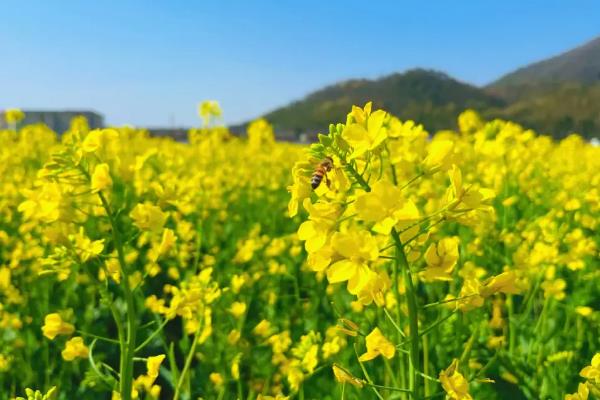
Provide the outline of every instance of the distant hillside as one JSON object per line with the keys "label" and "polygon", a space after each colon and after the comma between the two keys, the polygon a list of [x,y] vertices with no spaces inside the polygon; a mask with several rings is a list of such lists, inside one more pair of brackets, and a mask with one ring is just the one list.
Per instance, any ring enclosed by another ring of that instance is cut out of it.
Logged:
{"label": "distant hillside", "polygon": [[[301,133],[307,133],[310,139],[316,138],[316,132],[325,132],[331,122],[343,122],[352,105],[362,105],[372,100],[375,107],[382,108],[403,119],[411,119],[423,124],[431,132],[442,129],[455,128],[457,115],[467,108],[473,108],[489,119],[498,117],[512,120],[541,133],[561,138],[572,132],[576,132],[588,138],[600,137],[600,36],[588,43],[555,57],[526,66],[504,76],[482,89],[456,80],[441,72],[419,69],[394,74],[375,80],[359,79],[342,82],[317,91],[300,100],[266,114],[265,118],[272,122],[279,137],[292,141]],[[245,132],[244,126],[232,127],[235,132]]]}
{"label": "distant hillside", "polygon": [[414,119],[425,125],[431,131],[455,126],[457,115],[466,108],[481,110],[505,106],[504,101],[474,86],[460,82],[440,72],[418,69],[391,75],[375,80],[350,80],[330,86],[315,92],[300,100],[265,115],[278,131],[291,131],[295,133],[325,131],[331,122],[343,122],[352,105],[363,105],[368,101],[373,101],[375,107],[382,108],[403,119]]}
{"label": "distant hillside", "polygon": [[502,109],[488,110],[483,113],[487,118],[496,117],[512,120],[535,130],[541,134],[551,135],[557,138],[561,138],[573,132],[578,133],[587,138],[600,138],[600,82],[591,84],[565,82],[552,85],[541,85],[537,87],[528,87],[526,96],[523,88],[518,98]]}
{"label": "distant hillside", "polygon": [[552,86],[567,83],[577,83],[587,85],[600,82],[600,36],[576,48],[551,58],[537,62],[519,69],[504,76],[486,87],[489,92],[507,98],[517,98],[525,95],[541,86]]}

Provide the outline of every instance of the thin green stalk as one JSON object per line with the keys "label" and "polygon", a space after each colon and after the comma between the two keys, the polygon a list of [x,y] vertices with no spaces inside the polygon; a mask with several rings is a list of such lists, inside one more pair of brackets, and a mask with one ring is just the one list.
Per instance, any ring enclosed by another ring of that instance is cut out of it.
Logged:
{"label": "thin green stalk", "polygon": [[476,325],[475,329],[473,331],[471,336],[464,347],[464,349],[459,360],[459,363],[464,365],[464,364],[468,362],[473,346],[475,342],[479,337],[479,335],[480,325]]}
{"label": "thin green stalk", "polygon": [[436,302],[427,304],[423,306],[422,305],[422,309],[426,309],[432,307],[449,303],[454,302],[461,301],[468,298],[475,296],[477,296],[480,294],[473,294],[456,298],[455,298],[443,300]]}
{"label": "thin green stalk", "polygon": [[417,371],[417,374],[425,379],[430,381],[439,383],[440,381],[439,379],[435,378],[424,373],[420,371]]}
{"label": "thin green stalk", "polygon": [[446,392],[439,392],[432,395],[426,397],[422,400],[427,400],[439,397],[446,395]]}
{"label": "thin green stalk", "polygon": [[[549,297],[545,299],[545,300],[541,314],[537,324],[535,328],[536,335],[537,349],[538,352],[536,364],[539,367],[543,359],[544,353],[544,348],[546,344],[545,340],[546,330],[546,323],[549,307],[550,309],[550,302],[551,298]],[[538,332],[539,327],[539,334]]]}
{"label": "thin green stalk", "polygon": [[102,192],[98,192],[99,197],[110,221],[114,245],[116,248],[121,271],[123,276],[121,280],[126,302],[127,330],[127,336],[125,344],[122,343],[122,347],[120,365],[120,389],[122,400],[131,400],[133,379],[133,360],[135,349],[137,322],[134,300],[130,285],[128,272],[124,254],[123,244],[120,237],[115,219],[110,206]]}
{"label": "thin green stalk", "polygon": [[385,367],[386,368],[386,372],[390,375],[391,379],[392,382],[395,387],[398,387],[398,384],[397,379],[392,369],[389,361],[387,358],[383,358]]}
{"label": "thin green stalk", "polygon": [[[405,387],[407,386],[406,379],[407,378],[406,373],[406,357],[407,353],[403,352],[402,352],[398,354],[399,364],[400,387]],[[406,400],[407,398],[407,394],[405,393],[400,395],[402,400]]]}
{"label": "thin green stalk", "polygon": [[404,185],[399,189],[403,190],[404,189],[414,182],[426,174],[422,173],[420,173],[411,179]]}
{"label": "thin green stalk", "polygon": [[113,383],[102,373],[101,373],[97,366],[93,357],[93,352],[97,339],[94,339],[90,345],[89,347],[88,354],[88,358],[91,367],[94,372],[110,387]]}
{"label": "thin green stalk", "polygon": [[120,354],[124,354],[124,343],[125,333],[123,325],[120,314],[114,303],[110,294],[106,286],[100,283],[92,273],[87,269],[85,269],[90,277],[96,284],[98,286],[101,299],[101,303],[103,303],[110,309],[111,313],[116,325],[117,329],[118,338],[119,338],[118,342],[120,350]]}
{"label": "thin green stalk", "polygon": [[516,344],[516,337],[517,337],[516,333],[517,325],[515,324],[514,307],[513,296],[508,294],[507,299],[508,312],[509,328],[509,354],[513,356]]}
{"label": "thin green stalk", "polygon": [[410,375],[409,386],[414,400],[421,400],[421,379],[417,373],[420,369],[418,318],[417,298],[409,266],[399,234],[395,229],[392,229],[392,236],[396,245],[396,252],[397,258],[396,263],[397,267],[401,267],[406,291],[406,297],[408,308],[410,346]]}
{"label": "thin green stalk", "polygon": [[[236,383],[237,385],[237,389],[238,399],[242,399],[243,397],[243,391],[242,384],[240,379],[237,379]],[[175,400],[175,398],[173,399]]]}
{"label": "thin green stalk", "polygon": [[169,321],[169,319],[165,319],[155,331],[143,342],[138,346],[135,349],[136,354],[138,352],[142,349],[149,343],[159,334]]}
{"label": "thin green stalk", "polygon": [[345,170],[354,178],[365,191],[370,192],[371,190],[370,186],[368,184],[360,174],[353,168],[351,164],[346,164],[345,166]]}
{"label": "thin green stalk", "polygon": [[79,335],[91,337],[95,339],[100,340],[111,343],[115,344],[119,344],[121,343],[117,340],[112,339],[97,335],[83,331],[79,330],[76,330],[76,333],[81,334]]}
{"label": "thin green stalk", "polygon": [[406,337],[405,333],[404,333],[389,313],[387,309],[384,306],[383,310],[387,317],[390,321],[399,334],[403,337]]}
{"label": "thin green stalk", "polygon": [[[395,298],[396,304],[396,321],[394,325],[397,331],[397,339],[400,344],[406,335],[402,331],[400,328],[401,306],[401,299],[399,289],[399,283],[398,262],[393,262],[393,290]],[[402,365],[403,359],[399,357],[397,363],[398,361],[398,374],[404,374],[404,369]]]}
{"label": "thin green stalk", "polygon": [[[119,370],[120,380],[120,392],[122,400],[131,400],[132,396],[133,378],[133,359],[135,347],[135,340],[137,327],[136,314],[133,296],[129,282],[129,277],[124,254],[123,244],[119,234],[115,217],[109,204],[102,192],[99,190],[98,195],[109,220],[111,227],[114,245],[117,251],[121,272],[123,276],[121,280],[123,290],[125,295],[126,305],[127,328],[126,341],[123,340],[123,328],[119,326],[120,317],[114,305],[110,306],[119,330],[120,352],[120,366]],[[87,170],[80,164],[79,169],[89,183],[91,178]]]}
{"label": "thin green stalk", "polygon": [[366,385],[371,387],[385,390],[399,392],[405,393],[409,393],[412,391],[409,389],[399,388],[382,385],[375,384],[368,382],[367,381]]}
{"label": "thin green stalk", "polygon": [[[198,342],[204,323],[200,322],[196,331],[194,335],[194,338],[186,359],[183,370],[181,372],[175,391],[174,395],[173,400],[177,400],[181,393],[181,388],[191,364]],[[199,314],[203,316],[203,313]],[[240,399],[242,398],[240,395]]]}
{"label": "thin green stalk", "polygon": [[520,311],[521,317],[521,322],[528,318],[530,313],[533,306],[533,300],[537,294],[544,276],[543,274],[539,274],[538,279],[537,279],[533,289],[525,301]]}
{"label": "thin green stalk", "polygon": [[366,384],[369,384],[379,400],[384,400],[380,393],[379,393],[377,389],[373,384],[371,379],[366,369],[361,361],[360,361],[357,349],[357,347],[356,342],[354,345],[354,349],[356,357],[359,363],[360,367],[367,382]]}
{"label": "thin green stalk", "polygon": [[[422,335],[423,355],[423,371],[425,375],[429,375],[429,358],[428,339],[426,335],[424,335],[423,337]],[[430,394],[430,384],[428,379],[424,379],[424,396],[428,397],[427,396]]]}
{"label": "thin green stalk", "polygon": [[491,365],[495,362],[498,357],[498,353],[495,353],[493,357],[478,371],[467,380],[471,381],[483,375]]}

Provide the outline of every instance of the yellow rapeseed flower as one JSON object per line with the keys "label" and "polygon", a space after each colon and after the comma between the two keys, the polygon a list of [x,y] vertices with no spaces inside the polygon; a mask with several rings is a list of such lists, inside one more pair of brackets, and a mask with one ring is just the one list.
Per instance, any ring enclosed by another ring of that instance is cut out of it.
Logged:
{"label": "yellow rapeseed flower", "polygon": [[224,381],[224,379],[221,374],[214,372],[213,372],[209,374],[209,378],[212,383],[216,386],[219,387],[223,385]]}
{"label": "yellow rapeseed flower", "polygon": [[404,226],[417,221],[420,215],[418,209],[412,201],[404,199],[401,189],[389,182],[385,181],[379,181],[372,185],[371,191],[358,196],[356,202],[355,207],[359,218],[368,222],[375,222],[374,231],[383,234],[389,234],[391,230],[395,225],[400,223]]}
{"label": "yellow rapeseed flower", "polygon": [[204,120],[204,124],[207,125],[215,118],[222,116],[222,111],[218,102],[213,100],[207,100],[200,103],[198,107],[198,113],[200,117]]}
{"label": "yellow rapeseed flower", "polygon": [[44,324],[42,328],[43,335],[52,341],[57,335],[69,335],[73,333],[75,329],[73,325],[69,323],[63,321],[61,317],[58,313],[52,313],[45,316]]}
{"label": "yellow rapeseed flower", "polygon": [[264,338],[265,337],[269,336],[271,329],[271,323],[263,318],[254,328],[252,332],[256,335]]}
{"label": "yellow rapeseed flower", "polygon": [[106,129],[96,129],[89,132],[84,139],[82,143],[81,148],[85,153],[92,153],[97,151],[105,147],[110,143],[118,139],[120,134],[114,129],[108,128]]}
{"label": "yellow rapeseed flower", "polygon": [[343,259],[332,264],[327,271],[327,276],[330,283],[335,283],[348,281],[348,290],[353,294],[357,294],[368,284],[371,272],[368,263],[377,260],[379,254],[379,250],[375,238],[367,231],[354,230],[346,233],[336,232],[332,238],[332,246],[335,250]]}
{"label": "yellow rapeseed flower", "polygon": [[488,279],[484,282],[483,286],[480,290],[480,294],[484,297],[488,297],[494,294],[498,293],[513,294],[517,294],[521,292],[521,289],[517,286],[516,281],[516,275],[514,271],[507,271],[492,277]]}
{"label": "yellow rapeseed flower", "polygon": [[21,397],[16,397],[15,400],[52,400],[56,398],[58,394],[58,389],[54,386],[44,394],[38,390],[33,390],[29,388],[26,388],[25,391],[27,398]]}
{"label": "yellow rapeseed flower", "polygon": [[541,287],[544,291],[544,297],[547,298],[551,297],[557,300],[563,300],[566,296],[565,292],[566,284],[566,280],[559,278],[557,279],[544,281],[541,285]]}
{"label": "yellow rapeseed flower", "polygon": [[91,177],[91,188],[94,193],[101,191],[108,188],[112,187],[113,182],[110,174],[110,170],[108,164],[104,163],[96,165],[93,173]]}
{"label": "yellow rapeseed flower", "polygon": [[458,360],[454,359],[451,364],[447,369],[440,372],[439,377],[441,384],[449,399],[456,400],[471,400],[473,399],[469,392],[469,383],[458,370]]}
{"label": "yellow rapeseed flower", "polygon": [[378,110],[372,113],[370,111],[372,103],[368,103],[361,114],[359,107],[354,107],[351,115],[355,117],[355,122],[346,125],[342,133],[342,138],[354,149],[348,158],[353,159],[363,156],[367,151],[371,151],[380,146],[387,137],[387,127],[383,125],[387,114],[384,110]]}
{"label": "yellow rapeseed flower", "polygon": [[71,361],[78,357],[81,358],[87,358],[89,351],[88,347],[84,343],[83,338],[79,337],[74,337],[66,342],[65,347],[61,354],[62,354],[63,359],[67,361]]}
{"label": "yellow rapeseed flower", "polygon": [[565,395],[564,400],[587,400],[589,396],[589,389],[587,383],[579,383],[577,393]]}
{"label": "yellow rapeseed flower", "polygon": [[596,353],[593,357],[590,365],[585,367],[580,371],[580,375],[596,385],[600,384],[600,353]]}
{"label": "yellow rapeseed flower", "polygon": [[158,249],[154,255],[153,260],[155,262],[162,256],[168,254],[177,240],[177,238],[173,230],[168,228],[164,228],[160,243]]}
{"label": "yellow rapeseed flower", "polygon": [[236,318],[238,318],[242,316],[246,311],[247,307],[246,303],[242,302],[234,302],[230,307],[229,312]]}
{"label": "yellow rapeseed flower", "polygon": [[7,123],[13,125],[11,124],[15,124],[19,122],[25,118],[25,113],[19,109],[15,108],[11,108],[13,109],[6,109],[4,112],[4,117]]}
{"label": "yellow rapeseed flower", "polygon": [[83,228],[84,227],[80,227],[78,234],[72,236],[74,243],[75,250],[82,262],[85,262],[100,255],[104,249],[104,239],[98,240],[93,241],[85,235]]}
{"label": "yellow rapeseed flower", "polygon": [[591,316],[592,315],[594,311],[593,308],[586,306],[577,306],[575,309],[576,313],[582,316],[587,317]]}
{"label": "yellow rapeseed flower", "polygon": [[429,147],[427,156],[423,162],[423,166],[426,172],[427,173],[432,174],[438,171],[449,169],[452,161],[454,145],[453,141],[445,140],[433,140]]}
{"label": "yellow rapeseed flower", "polygon": [[137,204],[131,212],[130,215],[133,220],[135,225],[141,230],[146,230],[154,232],[159,232],[165,223],[167,216],[158,206],[148,203],[141,204]]}
{"label": "yellow rapeseed flower", "polygon": [[153,378],[157,378],[159,374],[159,372],[160,366],[164,359],[165,359],[165,354],[160,354],[162,355],[152,356],[147,358],[146,367],[147,365],[147,375]]}
{"label": "yellow rapeseed flower", "polygon": [[359,357],[359,361],[363,362],[371,360],[381,355],[386,358],[389,359],[393,358],[395,354],[395,347],[382,333],[378,328],[374,328],[366,337],[366,342],[367,352],[363,354]]}
{"label": "yellow rapeseed flower", "polygon": [[231,375],[234,380],[239,380],[240,376],[240,364],[242,353],[238,353],[234,358],[231,365],[230,371]]}
{"label": "yellow rapeseed flower", "polygon": [[362,388],[365,384],[363,380],[353,376],[344,369],[337,365],[338,364],[333,364],[332,368],[336,381],[340,383],[348,383],[358,388]]}
{"label": "yellow rapeseed flower", "polygon": [[459,243],[458,238],[454,237],[450,237],[441,239],[437,244],[432,243],[425,252],[424,256],[427,266],[420,276],[426,281],[440,280],[449,281],[452,279],[452,272],[457,262],[459,255],[458,245]]}

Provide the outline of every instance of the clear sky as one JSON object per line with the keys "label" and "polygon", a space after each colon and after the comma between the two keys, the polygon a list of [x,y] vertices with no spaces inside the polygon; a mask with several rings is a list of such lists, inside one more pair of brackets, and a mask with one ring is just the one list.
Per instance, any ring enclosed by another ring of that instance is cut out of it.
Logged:
{"label": "clear sky", "polygon": [[507,0],[371,1],[249,1],[67,1],[29,0],[2,2],[0,30],[0,108],[12,107],[54,109],[73,108],[94,109],[104,114],[108,123],[153,126],[190,125],[199,124],[196,112],[197,103],[203,99],[216,99],[222,104],[225,123],[234,123],[255,117],[328,84],[348,78],[375,77],[415,67],[439,69],[461,80],[482,85],[520,66],[561,52],[600,35],[600,1]]}

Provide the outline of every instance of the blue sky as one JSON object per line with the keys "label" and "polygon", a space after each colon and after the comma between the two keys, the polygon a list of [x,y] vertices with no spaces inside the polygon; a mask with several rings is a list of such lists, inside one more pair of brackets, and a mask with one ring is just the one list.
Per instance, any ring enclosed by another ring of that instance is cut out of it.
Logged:
{"label": "blue sky", "polygon": [[344,79],[360,77],[373,78],[415,67],[439,69],[461,80],[482,85],[520,66],[561,52],[600,35],[600,1],[467,1],[260,1],[39,1],[3,2],[0,29],[0,108],[12,107],[53,109],[70,108],[92,108],[104,114],[108,123],[158,126],[199,124],[195,108],[201,99],[216,99],[222,104],[225,123],[234,123],[255,117],[323,86]]}

